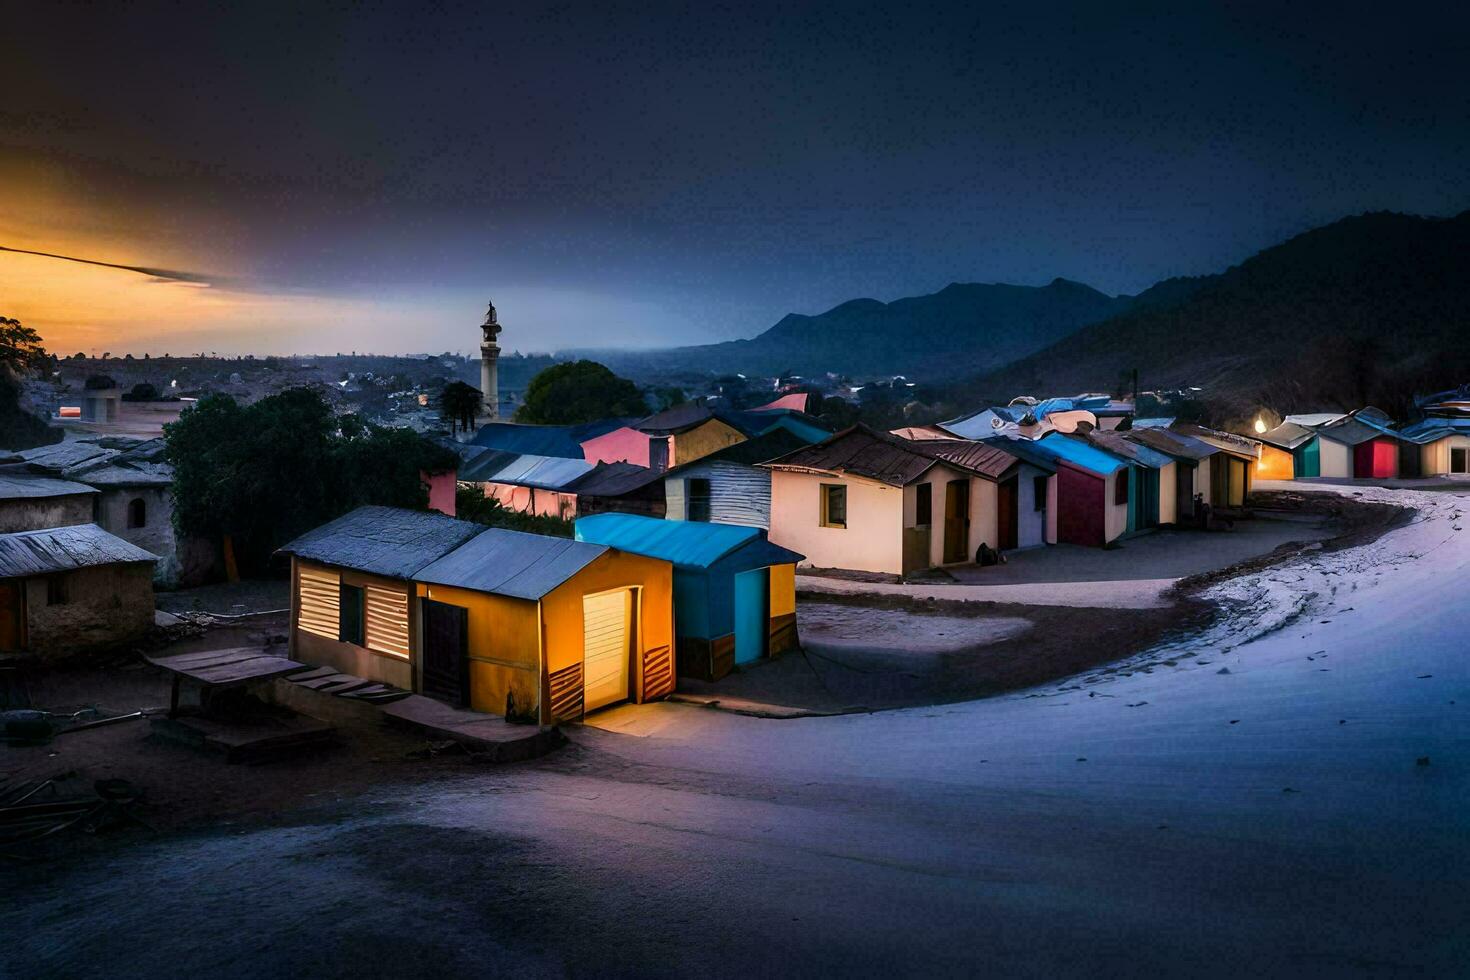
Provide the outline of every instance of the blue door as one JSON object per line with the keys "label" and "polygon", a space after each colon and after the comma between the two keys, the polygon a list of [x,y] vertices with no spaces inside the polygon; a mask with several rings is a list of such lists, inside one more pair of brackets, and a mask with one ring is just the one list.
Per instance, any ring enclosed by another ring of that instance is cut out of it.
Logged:
{"label": "blue door", "polygon": [[753,662],[765,656],[769,630],[768,602],[769,598],[768,569],[762,568],[736,574],[734,578],[735,662],[741,664]]}

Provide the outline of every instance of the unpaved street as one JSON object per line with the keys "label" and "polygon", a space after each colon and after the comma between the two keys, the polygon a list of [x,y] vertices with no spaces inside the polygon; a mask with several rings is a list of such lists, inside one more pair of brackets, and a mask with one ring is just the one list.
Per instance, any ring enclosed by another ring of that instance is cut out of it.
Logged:
{"label": "unpaved street", "polygon": [[1462,975],[1468,940],[1470,708],[1469,497],[1356,487],[1365,498],[1411,503],[1421,517],[1365,547],[1310,555],[1212,589],[1233,611],[1201,636],[1080,677],[1006,698],[874,714],[772,721],[673,703],[615,709],[575,733],[569,751],[528,766],[452,770],[440,779],[257,823],[138,844],[60,867],[0,865],[15,887],[0,889],[5,976],[285,976],[975,974],[1057,975]]}

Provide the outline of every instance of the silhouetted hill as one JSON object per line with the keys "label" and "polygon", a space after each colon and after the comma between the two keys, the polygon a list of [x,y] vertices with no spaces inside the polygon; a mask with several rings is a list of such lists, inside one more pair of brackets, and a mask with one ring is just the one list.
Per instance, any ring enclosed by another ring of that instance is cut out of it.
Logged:
{"label": "silhouetted hill", "polygon": [[903,374],[925,378],[953,377],[998,367],[1130,307],[1131,298],[1108,296],[1088,286],[1059,278],[1042,287],[995,284],[953,283],[936,293],[888,302],[856,298],[819,315],[789,314],[756,338],[660,351],[589,353],[618,370],[636,375],[655,370],[695,370],[769,375],[787,370],[807,374],[834,372],[862,376]]}
{"label": "silhouetted hill", "polygon": [[1308,404],[1346,408],[1392,400],[1408,388],[1441,388],[1465,382],[1470,346],[1470,211],[1447,220],[1378,212],[1351,217],[1302,234],[1262,252],[1216,276],[1163,282],[1138,297],[1129,311],[1085,327],[1055,344],[1004,367],[977,375],[956,388],[960,398],[998,400],[1020,394],[1113,389],[1122,373],[1137,368],[1143,389],[1189,386],[1286,407]]}

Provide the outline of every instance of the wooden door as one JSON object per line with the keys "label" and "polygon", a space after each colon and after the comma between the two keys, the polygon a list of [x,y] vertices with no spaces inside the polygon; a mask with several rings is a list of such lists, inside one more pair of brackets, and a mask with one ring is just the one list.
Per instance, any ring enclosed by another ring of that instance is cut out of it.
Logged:
{"label": "wooden door", "polygon": [[997,512],[998,550],[1010,550],[1018,547],[1019,505],[1018,478],[1014,476],[999,483],[997,489]]}
{"label": "wooden door", "polygon": [[629,678],[630,609],[631,595],[627,589],[583,597],[584,631],[584,708],[590,711],[607,704],[628,699],[630,695]]}
{"label": "wooden door", "polygon": [[1179,461],[1176,465],[1176,523],[1183,523],[1194,518],[1194,482],[1196,469],[1194,465]]}
{"label": "wooden door", "polygon": [[423,694],[459,707],[466,706],[468,698],[467,608],[425,599],[422,603],[424,644],[423,648],[421,689]]}
{"label": "wooden door", "polygon": [[968,560],[969,498],[969,478],[948,481],[946,486],[943,561],[947,563],[962,562]]}
{"label": "wooden door", "polygon": [[0,651],[17,651],[24,648],[24,632],[23,593],[20,581],[9,580],[0,583]]}

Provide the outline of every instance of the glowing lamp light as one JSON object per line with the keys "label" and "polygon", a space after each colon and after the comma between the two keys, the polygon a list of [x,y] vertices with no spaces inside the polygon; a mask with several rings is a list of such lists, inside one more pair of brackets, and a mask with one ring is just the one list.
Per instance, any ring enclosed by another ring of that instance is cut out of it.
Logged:
{"label": "glowing lamp light", "polygon": [[1254,428],[1257,434],[1265,433],[1268,429],[1268,428],[1262,416],[1258,416],[1254,423]]}

